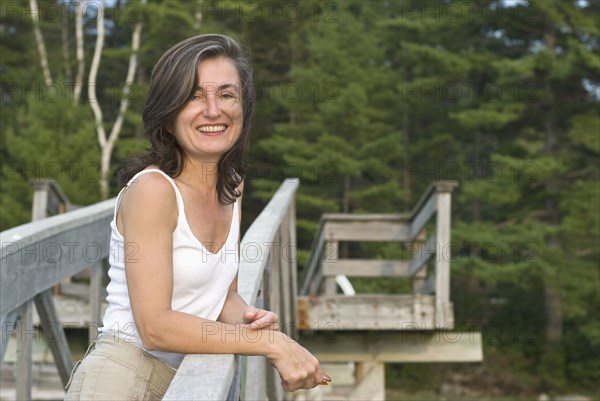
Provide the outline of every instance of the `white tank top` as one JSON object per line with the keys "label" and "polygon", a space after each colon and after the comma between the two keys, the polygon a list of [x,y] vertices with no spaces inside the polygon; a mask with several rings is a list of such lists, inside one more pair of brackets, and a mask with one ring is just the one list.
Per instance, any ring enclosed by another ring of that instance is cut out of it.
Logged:
{"label": "white tank top", "polygon": [[[140,175],[152,172],[160,173],[170,182],[174,189],[178,208],[178,216],[177,225],[173,233],[173,292],[171,306],[174,310],[215,321],[221,313],[229,288],[237,273],[239,261],[238,253],[239,219],[237,200],[233,205],[233,214],[227,239],[217,253],[212,253],[196,238],[188,224],[185,214],[182,196],[175,182],[167,174],[157,169],[147,169],[136,174],[119,194],[116,203],[111,227],[110,250],[109,258],[110,266],[108,273],[110,280],[107,290],[108,307],[103,318],[103,327],[98,329],[104,335],[113,335],[142,347],[142,343],[136,329],[130,303],[125,272],[125,260],[134,260],[136,250],[133,245],[124,246],[124,238],[118,230],[115,221],[120,202],[125,189]],[[174,368],[178,368],[185,354],[156,351],[147,351]]]}

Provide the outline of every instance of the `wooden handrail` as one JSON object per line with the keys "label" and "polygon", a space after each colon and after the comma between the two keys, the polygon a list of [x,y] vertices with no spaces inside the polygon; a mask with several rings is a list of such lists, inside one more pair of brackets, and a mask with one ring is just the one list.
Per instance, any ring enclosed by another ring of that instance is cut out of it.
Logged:
{"label": "wooden handrail", "polygon": [[[105,259],[109,253],[110,220],[113,214],[115,198],[93,205],[12,228],[1,233],[0,308],[0,321],[2,325],[2,357],[6,348],[8,337],[7,328],[18,319],[21,306],[35,298],[46,326],[55,326],[59,324],[48,289],[67,277],[77,273],[94,263]],[[246,302],[274,310],[279,314],[282,322],[290,322],[293,326],[281,327],[291,335],[296,314],[296,303],[284,300],[291,296],[295,301],[296,285],[296,254],[290,250],[295,244],[295,194],[300,182],[296,179],[289,179],[284,182],[268,204],[247,231],[240,245],[239,293]],[[264,358],[254,357],[241,358],[230,355],[188,355],[184,359],[164,399],[238,400],[241,392],[242,399],[256,399],[261,398],[282,399],[282,391],[273,368],[265,363]],[[66,341],[61,349],[53,350],[60,370],[69,371],[70,354],[64,352]],[[85,253],[86,247],[94,252]]]}
{"label": "wooden handrail", "polygon": [[[46,218],[47,213],[58,213],[67,209],[68,201],[54,182],[47,181],[40,187],[34,186],[33,222],[9,229],[0,233],[1,242],[0,255],[2,262],[0,268],[0,316],[2,341],[0,345],[0,355],[3,360],[10,336],[15,328],[20,340],[17,344],[16,387],[18,399],[31,399],[32,317],[32,305],[35,301],[44,337],[52,339],[49,343],[63,386],[67,383],[73,364],[65,333],[56,311],[50,289],[62,280],[106,259],[109,253],[109,223],[112,218],[115,199],[109,200],[70,212]],[[100,308],[99,291],[90,291],[92,310]],[[100,286],[100,280],[92,278],[93,282]],[[49,201],[55,205],[49,209]]]}
{"label": "wooden handrail", "polygon": [[[305,268],[300,292],[301,296],[317,294],[323,280],[332,275],[343,274],[343,268],[348,268],[352,271],[359,273],[358,260],[350,259],[338,259],[325,264],[323,260],[327,241],[336,241],[331,244],[337,246],[337,241],[377,241],[393,239],[400,242],[413,242],[419,238],[420,246],[415,250],[413,259],[407,262],[387,260],[369,262],[362,267],[370,266],[379,270],[377,275],[371,272],[361,275],[367,277],[378,275],[414,277],[413,293],[436,293],[436,319],[442,326],[449,321],[448,305],[449,301],[449,262],[446,255],[439,255],[437,251],[450,242],[450,219],[451,193],[459,184],[454,181],[439,181],[430,184],[410,213],[392,214],[347,214],[333,213],[323,214],[312,246],[309,262]],[[423,243],[420,237],[425,227],[434,215],[436,217],[436,231]],[[429,273],[429,280],[426,280],[426,264],[433,254],[437,254],[435,271]],[[374,225],[390,227],[388,233],[374,234]],[[369,231],[368,235],[357,229],[350,232],[337,231],[349,225]],[[330,288],[325,288],[326,293],[332,292]]]}
{"label": "wooden handrail", "polygon": [[109,256],[109,241],[110,229],[109,225],[113,212],[115,200],[114,198],[93,205],[12,228],[0,233],[1,242],[0,255],[2,262],[0,269],[0,317],[3,318],[27,301],[58,283],[64,278],[75,274],[94,263]]}
{"label": "wooden handrail", "polygon": [[[291,276],[295,274],[295,256],[285,252],[292,246],[295,235],[294,197],[300,182],[296,179],[286,179],[267,205],[245,233],[240,245],[240,260],[238,280],[238,292],[246,303],[271,309],[279,314],[281,322],[293,322],[295,318],[295,302],[290,304],[288,310],[282,307],[284,303],[282,299],[291,295],[287,291],[296,292]],[[168,400],[238,400],[241,395],[241,400],[272,399],[283,399],[282,391],[273,368],[266,364],[263,357],[237,357],[233,355],[220,355],[193,354],[186,355],[163,399]],[[282,285],[287,282],[291,285],[287,289]]]}

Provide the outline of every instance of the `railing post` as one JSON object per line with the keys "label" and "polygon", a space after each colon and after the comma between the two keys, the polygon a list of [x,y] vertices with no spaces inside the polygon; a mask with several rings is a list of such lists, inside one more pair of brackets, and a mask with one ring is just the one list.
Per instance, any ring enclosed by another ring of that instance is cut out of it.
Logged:
{"label": "railing post", "polygon": [[[422,290],[426,282],[428,269],[427,264],[424,266],[412,276],[412,294],[418,294]],[[412,255],[419,255],[422,247],[427,247],[427,232],[424,228],[413,240],[412,247]],[[427,251],[427,249],[424,250]]]}
{"label": "railing post", "polygon": [[289,231],[288,227],[289,217],[286,213],[286,215],[279,230],[278,235],[280,239],[279,246],[280,244],[281,272],[281,283],[282,307],[282,312],[280,315],[280,322],[281,330],[289,336],[291,330],[290,323],[293,323],[294,317],[292,314],[292,307],[291,300],[292,296],[291,279],[291,266],[289,256],[289,249],[290,245],[289,240]]}
{"label": "railing post", "polygon": [[[23,304],[21,308],[20,320],[17,324],[17,350],[16,375],[16,395],[19,400],[27,400],[31,399],[32,368],[32,342],[31,337],[35,334],[32,321],[33,303],[31,299]],[[44,219],[47,215],[47,209],[50,185],[50,181],[32,181],[31,185],[34,191],[32,207],[32,221]]]}
{"label": "railing post", "polygon": [[50,185],[48,181],[32,181],[31,183],[34,193],[33,192],[32,211],[32,221],[36,221],[47,217],[47,210],[49,191],[49,187]]}
{"label": "railing post", "polygon": [[241,392],[241,373],[242,375],[241,366],[241,356],[235,354],[234,359],[234,366],[235,371],[231,386],[227,396],[227,400],[231,400],[236,401],[240,400]]}
{"label": "railing post", "polygon": [[453,186],[440,185],[436,189],[435,193],[437,214],[436,219],[436,248],[435,271],[435,323],[440,325],[442,329],[450,329],[453,325],[453,321],[451,321],[450,304],[450,246],[451,204],[451,193]]}
{"label": "railing post", "polygon": [[297,280],[297,268],[298,246],[296,236],[296,217],[295,202],[292,200],[288,213],[286,232],[286,236],[288,243],[286,255],[289,261],[291,281],[290,297],[291,301],[291,306],[289,318],[291,325],[287,334],[291,337],[295,339],[297,336],[298,325],[297,308],[298,287]]}
{"label": "railing post", "polygon": [[102,319],[101,312],[102,299],[101,301],[102,288],[103,266],[107,263],[107,259],[103,259],[91,267],[90,278],[90,296],[89,300],[90,306],[90,321],[88,329],[88,334],[89,342],[96,341],[98,334],[98,328]]}
{"label": "railing post", "polygon": [[51,290],[47,290],[37,295],[34,299],[36,308],[39,316],[43,334],[46,339],[49,343],[50,350],[52,354],[60,377],[62,382],[63,386],[67,385],[73,366],[72,358],[64,331],[56,310],[52,296]]}
{"label": "railing post", "polygon": [[[270,248],[271,253],[270,258],[272,261],[270,272],[270,307],[268,309],[274,312],[279,316],[286,313],[282,308],[282,261],[281,232],[280,228],[276,233]],[[267,366],[267,395],[269,400],[283,400],[284,397],[282,388],[279,384],[279,375],[275,368],[268,364]],[[283,318],[285,321],[285,314]]]}
{"label": "railing post", "polygon": [[32,322],[32,301],[30,300],[23,304],[21,308],[20,319],[17,330],[17,350],[16,373],[16,398],[19,400],[31,400],[32,364],[32,341],[31,337],[35,334]]}
{"label": "railing post", "polygon": [[[328,241],[325,247],[323,264],[328,263],[337,263],[338,259],[339,259],[338,254],[339,243],[336,241]],[[337,285],[334,276],[325,276],[323,283],[323,289],[322,293],[325,295],[335,295],[337,291]]]}
{"label": "railing post", "polygon": [[281,251],[280,240],[280,231],[277,231],[275,238],[271,244],[270,255],[272,262],[270,271],[271,275],[270,276],[271,283],[270,284],[270,310],[274,312],[279,316],[282,314],[281,284],[282,274]]}

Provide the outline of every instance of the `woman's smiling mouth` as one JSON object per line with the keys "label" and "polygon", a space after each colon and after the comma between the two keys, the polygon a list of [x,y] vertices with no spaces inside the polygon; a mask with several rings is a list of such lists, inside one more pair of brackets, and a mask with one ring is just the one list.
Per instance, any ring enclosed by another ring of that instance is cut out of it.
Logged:
{"label": "woman's smiling mouth", "polygon": [[221,134],[227,129],[227,125],[221,124],[217,124],[213,125],[203,125],[196,128],[200,133],[207,135],[217,135]]}

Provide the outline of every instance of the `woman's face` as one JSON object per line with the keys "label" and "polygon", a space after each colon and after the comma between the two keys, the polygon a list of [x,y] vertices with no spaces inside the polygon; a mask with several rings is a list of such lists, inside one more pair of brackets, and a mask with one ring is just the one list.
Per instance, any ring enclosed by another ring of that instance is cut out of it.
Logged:
{"label": "woman's face", "polygon": [[223,57],[202,60],[198,67],[198,86],[193,96],[176,117],[174,125],[174,134],[178,142],[183,149],[187,157],[212,162],[217,162],[221,155],[230,149],[239,138],[243,123],[242,94],[240,78],[235,66],[230,59]]}

